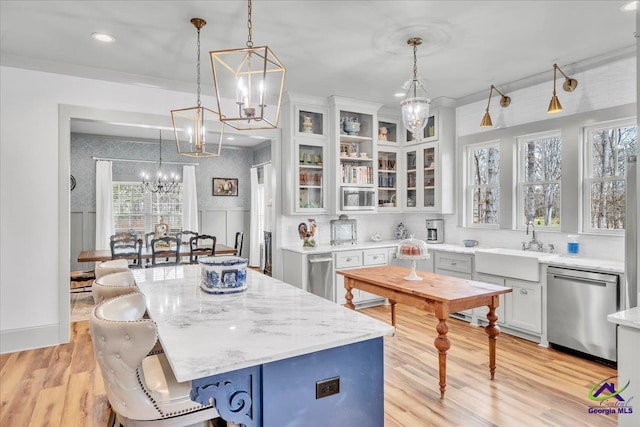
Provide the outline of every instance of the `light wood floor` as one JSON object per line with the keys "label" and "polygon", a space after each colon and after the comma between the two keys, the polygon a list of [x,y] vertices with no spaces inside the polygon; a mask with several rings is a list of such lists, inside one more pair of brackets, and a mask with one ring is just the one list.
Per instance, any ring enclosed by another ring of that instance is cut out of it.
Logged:
{"label": "light wood floor", "polygon": [[[541,348],[534,343],[503,334],[498,339],[497,371],[495,381],[489,380],[487,340],[484,330],[453,319],[449,322],[451,347],[448,353],[447,392],[444,400],[439,400],[437,356],[433,343],[436,321],[430,314],[409,307],[398,306],[398,324],[396,336],[385,338],[385,427],[466,426],[616,426],[616,417],[587,414],[589,402],[587,394],[594,384],[617,374],[614,369],[553,350]],[[72,323],[72,343],[36,350],[0,355],[0,426],[12,427],[35,426],[106,426],[109,415],[109,409],[100,372],[95,362],[87,321]],[[376,307],[361,311],[385,321],[389,321],[390,307]]]}

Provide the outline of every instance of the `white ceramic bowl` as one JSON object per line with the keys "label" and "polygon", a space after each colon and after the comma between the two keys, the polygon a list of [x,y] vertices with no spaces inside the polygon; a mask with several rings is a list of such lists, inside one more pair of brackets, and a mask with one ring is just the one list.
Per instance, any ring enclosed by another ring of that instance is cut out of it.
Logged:
{"label": "white ceramic bowl", "polygon": [[216,256],[212,257],[204,257],[197,260],[201,268],[201,281],[200,286],[205,292],[216,294],[221,294],[241,292],[247,289],[247,284],[246,280],[247,274],[247,259],[234,256]]}

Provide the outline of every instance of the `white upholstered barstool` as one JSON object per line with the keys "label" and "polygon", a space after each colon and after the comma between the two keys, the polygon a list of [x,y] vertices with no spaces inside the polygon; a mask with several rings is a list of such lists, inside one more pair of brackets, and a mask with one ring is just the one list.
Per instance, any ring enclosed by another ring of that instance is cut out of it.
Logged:
{"label": "white upholstered barstool", "polygon": [[127,268],[127,270],[104,275],[94,281],[92,285],[92,293],[95,304],[97,304],[107,299],[130,293],[139,292],[133,274]]}
{"label": "white upholstered barstool", "polygon": [[126,259],[119,259],[113,260],[103,261],[97,264],[95,270],[95,275],[96,279],[97,279],[107,274],[124,271],[128,271],[129,269],[128,263]]}
{"label": "white upholstered barstool", "polygon": [[205,426],[207,422],[220,416],[213,406],[203,406],[190,399],[191,382],[178,383],[165,356],[165,354],[147,355],[157,341],[157,327],[153,320],[144,318],[146,307],[144,296],[140,293],[132,293],[103,301],[95,306],[90,317],[91,336],[95,353],[103,378],[108,399],[116,415],[116,421],[124,426],[182,426],[200,423]]}

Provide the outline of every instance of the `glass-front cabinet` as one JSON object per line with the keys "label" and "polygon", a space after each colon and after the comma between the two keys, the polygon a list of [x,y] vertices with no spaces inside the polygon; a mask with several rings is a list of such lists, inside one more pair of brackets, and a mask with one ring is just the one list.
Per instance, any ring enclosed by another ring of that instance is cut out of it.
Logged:
{"label": "glass-front cabinet", "polygon": [[324,212],[326,209],[326,200],[324,188],[326,187],[325,160],[325,144],[321,142],[307,141],[300,139],[296,141],[297,170],[295,187],[298,189],[296,211],[299,212]]}
{"label": "glass-front cabinet", "polygon": [[400,205],[398,198],[398,154],[395,148],[379,146],[378,151],[378,209],[381,211],[394,210],[398,210]]}
{"label": "glass-front cabinet", "polygon": [[329,161],[330,157],[329,146],[329,113],[326,103],[326,99],[297,94],[287,93],[282,123],[283,137],[283,166],[285,176],[291,178],[283,180],[283,187],[284,213],[289,214],[325,213],[329,211],[329,193],[326,188],[329,184]]}
{"label": "glass-front cabinet", "polygon": [[406,170],[405,179],[405,189],[404,208],[408,210],[432,210],[438,208],[437,204],[439,187],[438,155],[436,143],[424,143],[413,147],[405,149],[404,158]]}

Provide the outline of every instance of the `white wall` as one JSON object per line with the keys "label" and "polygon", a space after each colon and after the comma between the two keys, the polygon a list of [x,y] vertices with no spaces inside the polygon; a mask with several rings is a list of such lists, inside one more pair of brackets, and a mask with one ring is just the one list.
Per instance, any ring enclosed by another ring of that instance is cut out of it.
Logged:
{"label": "white wall", "polygon": [[[69,338],[69,321],[68,272],[61,265],[69,266],[68,239],[68,219],[59,219],[59,181],[67,184],[60,187],[68,190],[68,159],[59,158],[59,106],[64,105],[79,106],[114,111],[152,114],[166,117],[165,125],[171,126],[170,109],[193,106],[196,95],[135,86],[0,66],[0,191],[0,353],[67,342]],[[213,97],[203,97],[202,102],[206,105],[214,105]],[[60,197],[68,206],[68,195]],[[67,170],[59,171],[59,162]]]}

